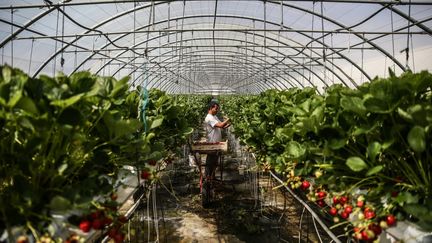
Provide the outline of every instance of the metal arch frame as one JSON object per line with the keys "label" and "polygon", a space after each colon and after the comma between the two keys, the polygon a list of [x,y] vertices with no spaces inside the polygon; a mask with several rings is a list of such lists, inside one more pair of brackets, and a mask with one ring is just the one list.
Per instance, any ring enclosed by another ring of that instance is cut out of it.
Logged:
{"label": "metal arch frame", "polygon": [[[371,79],[364,70],[349,58],[342,54],[332,49],[332,48],[317,40],[322,37],[320,37],[315,39],[315,41],[326,47],[336,53],[345,60],[354,66],[361,72],[370,80]],[[209,18],[214,16],[212,15],[195,15],[191,16],[180,17],[168,20],[163,20],[153,24],[163,24],[168,21],[174,21],[183,19],[188,18],[204,18],[208,17]],[[237,18],[246,19],[263,22],[265,21],[263,20],[249,17],[230,15],[218,15],[218,17]],[[358,85],[344,72],[336,65],[338,68],[348,79],[354,86]],[[79,65],[77,67],[74,71],[75,72],[83,63],[88,61],[90,58],[96,54],[93,54],[88,57]],[[301,32],[295,31],[295,32],[300,34],[314,41],[314,38]],[[130,34],[123,34],[115,39],[114,42]],[[150,24],[142,27],[137,30],[139,30],[150,27]],[[276,26],[281,26],[273,22],[266,22]],[[116,57],[118,57],[129,50],[125,50],[123,53],[119,53]],[[313,60],[318,64],[323,65],[318,60]],[[306,65],[305,69],[312,73],[310,69]],[[339,76],[338,78],[347,86],[348,86]],[[101,48],[104,48],[111,44],[106,44]],[[300,44],[298,41],[290,40],[298,44]],[[275,41],[277,41],[273,39],[268,37],[264,37]],[[319,56],[321,55],[316,52],[313,53]],[[314,73],[315,77],[320,78],[319,76]],[[144,41],[138,44],[144,44],[146,42]],[[308,48],[304,46],[303,51]],[[326,68],[332,72],[334,71],[328,68]],[[105,65],[109,64],[111,62],[107,62]],[[155,37],[151,39],[155,39],[159,37]],[[247,31],[241,31],[247,33]],[[309,56],[306,53],[305,56]],[[302,51],[298,52],[301,53]],[[229,29],[226,30],[229,31]]]}
{"label": "metal arch frame", "polygon": [[[207,49],[204,50],[197,50],[189,52],[187,52],[188,54],[193,53],[205,52],[209,52],[213,50]],[[175,56],[171,56],[167,58],[166,58],[161,62],[158,64],[163,64],[163,63],[172,59],[176,57]],[[235,51],[229,50],[218,50],[221,52],[225,52],[237,54],[240,53]],[[272,63],[270,63],[265,60],[256,57],[255,59],[257,59],[270,65]],[[244,59],[244,56],[242,52],[241,55],[234,56],[237,58]],[[259,65],[257,66],[262,66],[262,64],[257,62],[252,62],[249,64]],[[172,52],[177,51],[177,49],[163,53],[166,54]],[[295,86],[292,84],[291,84],[288,80],[288,82],[291,86]],[[301,83],[300,82],[296,80],[299,84],[301,87]],[[263,54],[262,52],[256,51],[258,53]],[[273,57],[269,57],[274,59],[278,60],[277,59]],[[290,76],[293,78],[295,77]],[[157,71],[159,70],[154,70]],[[241,48],[243,48],[242,46]],[[197,56],[199,56],[198,54]],[[221,59],[220,57],[219,59]],[[173,61],[172,63],[174,63]],[[287,88],[286,86],[285,88]]]}
{"label": "metal arch frame", "polygon": [[[173,78],[169,78],[169,76],[166,76],[167,79],[170,79],[166,81],[169,82],[173,82],[171,81],[177,77],[174,76]],[[278,86],[280,89],[284,89],[284,87],[282,87],[278,85]],[[136,80],[140,78],[141,78],[142,74],[140,76],[136,78]],[[151,84],[153,80],[149,82],[148,85],[152,85]],[[155,76],[156,79],[156,75],[151,74],[151,76]],[[275,86],[271,87],[274,88],[278,88]],[[202,50],[198,51],[200,52],[204,51]],[[207,52],[211,50],[205,50]],[[233,59],[227,59],[231,61]],[[157,85],[153,85],[153,87],[155,86]],[[285,86],[285,88],[289,88],[287,87]],[[139,82],[138,86],[140,84]],[[267,84],[270,85],[270,84],[271,83]],[[291,86],[293,86],[292,83]],[[158,72],[153,72],[156,73]]]}
{"label": "metal arch frame", "polygon": [[[318,40],[323,37],[314,38],[310,36],[300,32],[296,32],[308,38],[313,42],[314,41],[326,47],[338,55],[342,57],[354,66],[366,77],[371,81],[371,78],[365,71],[349,58],[334,50]],[[283,3],[283,5],[301,11],[317,16],[338,26],[344,29],[349,31],[347,27],[338,22],[320,14],[295,6]],[[396,64],[403,70],[406,68],[401,64],[393,57],[383,49],[358,34],[354,33],[355,37],[356,36],[390,58]],[[173,20],[202,17],[214,17],[214,15],[195,15],[191,16],[187,16],[171,19]],[[143,9],[149,7],[147,6],[136,7],[131,10],[126,11],[122,14],[113,17],[113,20],[126,14],[143,8]],[[241,16],[240,18],[244,19],[248,19],[273,24],[277,26],[281,26],[272,22],[268,22],[260,19]],[[346,75],[351,82],[357,87],[357,83],[356,83]],[[234,16],[217,15],[217,17],[232,17]],[[129,34],[125,34],[116,39],[118,40]],[[268,1],[270,3],[277,4],[281,4],[273,1]],[[157,24],[163,23],[167,21],[160,21]],[[149,27],[151,25],[148,25],[141,28]],[[88,58],[82,62],[86,62],[89,58]],[[105,23],[109,22],[111,21],[106,20]],[[166,2],[162,2],[158,4],[162,4]],[[322,64],[315,60],[318,64]],[[260,1],[267,2],[267,1],[262,0]],[[60,52],[58,52],[54,55],[56,55]],[[305,49],[307,48],[305,45]]]}
{"label": "metal arch frame", "polygon": [[[221,68],[230,68],[229,64],[232,64],[238,68],[239,68],[239,65],[237,65],[232,61],[234,61],[233,59],[223,58],[218,58],[219,62],[218,61],[218,66],[213,66],[210,68],[216,68],[214,67]],[[272,86],[275,88],[288,88],[287,86],[281,87],[280,85],[276,84],[274,84],[278,86]],[[155,75],[156,72],[155,72],[151,74],[147,77],[153,76],[156,77],[161,75]],[[211,58],[212,57],[208,57],[200,60],[207,60]],[[290,84],[291,87],[295,87],[287,80],[283,80],[286,81]],[[227,61],[221,62],[220,60],[229,60]],[[152,83],[153,79],[148,84]],[[185,72],[187,72],[186,70]],[[272,81],[271,83],[273,83]]]}
{"label": "metal arch frame", "polygon": [[[122,16],[138,10],[147,8],[152,6],[150,4],[143,6],[136,6],[136,7],[119,14],[109,19],[97,24],[90,29],[94,30],[104,24],[112,21]],[[35,76],[54,58],[71,44],[82,38],[83,37],[77,37],[77,38],[62,48],[53,55],[38,69],[34,75]],[[264,22],[264,20],[253,18],[241,16],[233,16],[217,15],[220,17],[228,17],[254,20],[257,21]],[[188,18],[207,17],[213,17],[213,15],[194,15],[192,16],[180,17],[172,19],[173,21],[176,20]],[[339,53],[337,54],[341,56],[367,76],[367,75],[364,71],[348,58]],[[95,53],[91,55],[78,65],[78,68],[83,65],[83,63],[87,62],[91,57],[95,55]],[[114,42],[128,35],[129,34],[125,34],[118,37]],[[172,21],[170,20],[159,21],[157,24],[164,23],[167,21]],[[314,39],[304,33],[303,35],[312,40]],[[279,26],[278,24],[272,22],[268,22],[268,23]],[[142,29],[150,26],[150,24],[141,28]],[[166,2],[161,2],[158,4],[163,4]],[[302,34],[300,31],[296,33]],[[90,31],[85,31],[86,34]],[[309,72],[311,71],[307,68],[306,68]],[[320,63],[315,60],[319,65]],[[315,73],[314,75],[319,78]],[[105,47],[110,44],[106,44]],[[75,72],[77,69],[76,69],[72,72]],[[316,14],[311,12],[310,12],[312,14]],[[331,47],[329,49],[333,50]],[[125,52],[129,50],[128,48]],[[316,53],[318,56],[320,55]],[[348,77],[350,76],[345,75]]]}
{"label": "metal arch frame", "polygon": [[[225,40],[238,41],[242,42],[243,40],[232,39],[226,38],[216,38],[219,40]],[[204,40],[211,39],[211,37],[205,37],[207,38],[202,38],[194,39],[195,40]],[[180,49],[181,48],[178,48],[164,53],[164,54],[176,51]],[[98,69],[97,73],[101,71],[108,63],[105,64],[105,65]],[[176,42],[171,42],[163,45],[163,46],[174,43],[178,43]],[[193,39],[187,39],[185,40],[182,41],[188,41]],[[244,48],[245,50],[244,46],[239,46],[239,48]],[[238,55],[237,57],[242,56],[244,56],[243,52],[242,55]],[[184,49],[189,48],[187,47],[183,47]],[[167,59],[171,59],[169,58],[165,58],[164,61]],[[203,52],[209,50],[202,50]],[[280,52],[275,51],[275,52],[280,53]],[[152,60],[156,58],[156,57],[152,59]],[[118,72],[116,70],[116,72],[114,74]],[[125,64],[123,67],[124,68]],[[297,82],[299,83],[298,80]],[[257,50],[256,52],[258,52]],[[273,59],[275,59],[274,57]],[[132,59],[131,61],[133,61]]]}
{"label": "metal arch frame", "polygon": [[[192,52],[187,52],[190,53],[205,52],[209,52],[213,50],[207,49],[205,50],[196,50]],[[238,52],[227,50],[220,50],[220,52],[225,52],[237,54]],[[296,80],[299,85],[302,86],[300,82],[298,81],[292,76],[288,73],[285,72],[287,71],[282,70],[283,72],[291,77],[295,80]],[[174,56],[170,56],[170,57],[165,59],[159,64],[163,64],[164,61],[170,60],[174,58]],[[290,83],[291,87],[296,87],[290,81],[286,80],[285,80],[289,85]],[[244,55],[237,55],[236,58],[244,59]],[[255,65],[262,66],[262,64],[260,63],[254,62],[253,64]],[[269,62],[259,58],[255,58],[267,63]],[[176,51],[177,50],[172,50],[167,53]],[[299,73],[300,76],[302,74],[295,70],[294,71],[298,73]],[[262,54],[262,52],[256,51],[258,53]],[[284,88],[279,86],[279,88]],[[274,59],[276,58],[270,57]],[[289,88],[287,87],[285,86],[285,88]],[[157,71],[156,69],[155,73]],[[141,77],[136,78],[137,79]],[[221,59],[220,57],[219,59]],[[172,63],[174,63],[173,61]]]}
{"label": "metal arch frame", "polygon": [[[320,76],[311,71],[308,67],[299,63],[298,64],[303,66],[303,68],[304,68],[315,75],[325,86],[327,86],[324,81],[320,77]],[[86,62],[92,58],[92,57],[97,54],[92,54],[84,60],[81,64],[77,66],[74,72],[78,70],[83,64],[85,62]],[[143,41],[139,43],[136,43],[133,47],[144,44],[148,41],[160,38],[160,36],[158,36],[150,39],[146,41],[146,40]],[[328,68],[327,67],[328,70],[338,77],[339,80],[346,85],[347,85],[341,77],[332,70]],[[101,71],[105,66],[110,64],[112,62],[110,61],[106,62],[102,67],[97,70],[97,73]],[[280,43],[286,46],[288,46],[287,44],[274,39],[269,37],[266,38],[279,43]],[[118,53],[114,59],[117,58],[128,51],[129,50],[125,50],[125,51]],[[336,66],[349,80],[349,75],[343,72],[342,68],[341,70],[337,65],[333,65]],[[119,36],[116,40],[128,35],[129,34],[124,34],[121,36]],[[237,31],[241,33],[252,34],[246,31]],[[140,28],[141,29],[143,29],[148,27],[151,25],[147,25]],[[283,55],[283,53],[270,49],[273,51],[277,53],[279,53]],[[136,58],[140,58],[138,57],[132,59],[128,62],[133,62]],[[315,62],[316,62],[322,66],[323,66],[319,61],[315,60]],[[120,66],[119,69],[123,68],[128,64],[124,64],[121,68]],[[244,40],[231,39],[238,41],[243,42]],[[319,56],[319,53],[313,51],[313,53]],[[193,18],[198,17],[196,16],[189,16],[187,17]],[[164,23],[166,21],[161,21],[156,24]],[[263,35],[258,34],[254,34],[258,36],[263,37]],[[101,48],[104,48],[110,44],[106,44]],[[290,41],[292,41],[300,45],[301,44],[293,40]],[[210,15],[206,15],[203,17],[211,17]],[[241,18],[243,17],[235,16],[237,18]],[[178,19],[174,19],[174,20],[178,20],[182,18],[176,18]],[[295,48],[292,48],[297,51],[299,51]],[[118,70],[114,73],[114,75],[116,74]],[[348,58],[344,57],[342,58],[346,59]],[[174,43],[178,43],[176,42],[171,42]],[[353,62],[350,63],[354,64]],[[352,84],[356,85],[355,83]],[[313,85],[312,82],[311,85]],[[251,43],[253,42],[248,42]],[[309,55],[304,55],[307,56]]]}
{"label": "metal arch frame", "polygon": [[[152,2],[150,4],[142,6],[136,6],[130,10],[125,11],[112,17],[105,20],[95,25],[87,30],[83,32],[85,34],[95,30],[99,27],[104,25],[118,18],[133,12],[140,9],[144,9],[152,6]],[[60,48],[49,58],[38,68],[33,76],[34,77],[39,74],[39,72],[43,70],[48,63],[59,54],[71,45],[83,37],[84,36],[78,36],[73,40],[71,41],[66,45]],[[159,3],[155,3],[155,5],[163,4],[170,1],[166,1]],[[56,5],[54,6],[57,8],[60,6]]]}
{"label": "metal arch frame", "polygon": [[[171,81],[177,77],[174,77],[170,78],[167,82],[165,79],[166,83],[173,83],[175,82]],[[140,76],[136,78],[136,79],[140,78],[143,74],[140,75]],[[273,87],[269,87],[272,88],[276,88],[274,85]],[[139,85],[143,82],[139,83],[137,84]],[[283,89],[283,88],[279,86],[279,88]],[[156,85],[153,85],[154,88]],[[205,51],[210,51],[208,50],[207,50]],[[168,76],[165,77],[168,78]],[[147,84],[150,85],[150,83]],[[163,85],[159,86],[162,87],[162,86]],[[156,73],[155,71],[154,73]],[[261,83],[260,85],[262,85]],[[269,83],[268,85],[270,85]],[[264,89],[265,91],[265,88]]]}
{"label": "metal arch frame", "polygon": [[[54,8],[49,8],[49,9],[31,20],[27,23],[20,29],[16,31],[12,34],[4,41],[3,41],[1,46],[2,46],[29,26],[35,22],[39,19],[51,12]],[[407,18],[408,20],[414,24],[420,27],[424,25],[418,25],[416,20],[412,19],[414,18],[409,18],[404,14],[398,10],[393,8],[391,3],[390,1],[388,8],[392,11],[403,17]],[[301,11],[308,12],[312,14],[316,15],[328,21],[330,21],[331,20],[326,17],[316,13],[313,13],[304,9],[283,3],[282,2],[283,5],[288,7],[295,8]],[[383,53],[388,57],[395,63],[398,64],[395,60],[392,56],[375,45],[373,45],[375,48]],[[281,2],[277,3],[274,1],[268,1],[262,0],[263,2],[267,2],[275,4],[281,4],[279,3]],[[167,3],[170,1],[166,1],[158,3],[161,4]],[[370,44],[369,40],[368,39],[364,39],[366,42]],[[397,66],[399,66],[404,70],[405,70],[403,66],[400,66],[401,64]],[[143,8],[149,7],[147,6],[139,6]],[[135,11],[138,9],[136,8],[130,11]],[[380,4],[385,4],[382,2],[377,2]],[[125,11],[125,14],[130,12],[129,11]],[[99,24],[102,24],[106,23],[105,21]],[[428,33],[430,33],[430,30],[428,29]],[[47,61],[48,63],[52,58]],[[81,4],[75,4],[78,5],[83,5]],[[335,24],[336,22],[331,21]],[[58,54],[57,52],[54,56]],[[68,4],[63,4],[66,5],[70,5]],[[56,5],[57,7],[60,5]],[[93,30],[96,28],[95,26]],[[361,38],[360,36],[357,37]],[[111,2],[114,3],[116,2]],[[399,3],[394,3],[397,4]],[[338,52],[333,52],[336,53]]]}
{"label": "metal arch frame", "polygon": [[[328,86],[321,78],[321,77],[314,72],[309,69],[305,64],[302,64],[297,62],[291,58],[289,59],[295,62],[299,65],[300,65],[307,70],[312,73],[326,86]],[[327,68],[330,72],[334,74],[339,80],[347,86],[348,86],[342,78],[331,69]],[[333,66],[334,66],[343,74],[349,79],[350,77],[338,66],[329,61]],[[280,43],[286,46],[288,46],[287,44],[279,41],[275,39],[268,37],[266,38],[279,43]],[[106,65],[110,64],[111,61],[110,61],[106,63],[100,68],[99,68],[97,72],[101,71]],[[271,48],[266,49],[270,49],[276,53],[280,53],[282,55],[284,54],[279,51],[275,51],[275,50]],[[312,57],[311,60],[313,60],[319,64],[319,65],[324,66],[318,60],[314,60]],[[140,45],[146,43],[146,41],[143,41],[135,45]],[[116,58],[117,58],[121,55],[127,51],[125,51],[122,53],[117,54]],[[242,42],[245,40],[230,39],[233,40]],[[251,33],[245,31],[241,31],[241,33],[244,33],[249,34]],[[150,40],[153,40],[159,38],[159,36],[158,37],[154,37]],[[313,53],[319,56],[319,53],[313,51]],[[258,36],[262,37],[264,35],[255,34]],[[290,40],[295,43],[300,44],[299,43],[293,40]],[[127,64],[125,64],[120,68],[124,68]],[[88,57],[85,61],[86,61],[92,58]],[[134,61],[135,58],[130,60],[130,62]],[[308,81],[312,86],[315,84],[310,83],[309,79]],[[170,44],[173,43],[178,43],[176,42],[170,42]],[[343,57],[344,61],[347,57]],[[243,46],[239,46],[239,47],[244,48]],[[254,44],[256,44],[252,42],[248,42]],[[296,48],[292,48],[297,51]],[[117,72],[117,70],[114,74],[114,76]],[[354,82],[353,85],[357,85]],[[143,28],[147,27],[148,26],[144,26]],[[217,38],[220,39],[224,39],[222,38]],[[201,38],[199,39],[203,39],[205,38]],[[164,44],[164,46],[166,45],[168,44]],[[78,66],[76,70],[79,68]],[[209,38],[206,39],[210,39],[210,36]]]}
{"label": "metal arch frame", "polygon": [[[293,59],[289,59],[293,62],[307,70],[315,75],[324,85],[324,86],[328,87],[328,86],[320,76],[318,75],[313,71],[309,69],[309,67],[304,64],[298,62]],[[347,85],[341,77],[333,71],[333,70],[329,69],[328,70],[336,76],[337,76],[340,81],[346,85]],[[303,74],[285,64],[291,70],[297,73],[304,78],[307,79]],[[232,39],[228,38],[216,38],[222,40],[238,41],[243,42],[243,40]],[[295,80],[299,85],[303,87],[299,81],[294,77],[285,72],[285,74],[287,74]],[[247,48],[244,46],[238,46],[238,48],[240,48],[252,51],[254,50],[248,49],[254,46],[249,46],[249,48]],[[346,73],[337,66],[336,66],[345,76],[349,77]],[[284,54],[279,51],[277,51],[270,48],[270,49],[276,53],[283,55]],[[279,62],[281,61],[271,56],[270,56],[266,56]],[[213,39],[210,37],[206,37],[204,38],[200,38],[197,40],[208,39]],[[270,63],[266,62],[271,66],[272,65],[279,64],[277,63]],[[175,50],[170,51],[163,53],[165,54],[171,52],[179,50],[177,49]],[[264,56],[264,53],[263,53],[259,51],[255,50],[255,52],[260,53]],[[313,86],[315,85],[309,81],[311,80],[308,80],[309,84]],[[243,55],[239,55],[236,57],[242,56],[242,58],[245,54],[241,53]],[[173,58],[172,55],[170,58],[166,58],[165,60]],[[320,66],[324,66],[322,64],[318,62]],[[207,49],[208,50],[201,50],[204,51],[211,51]],[[187,39],[187,41],[191,40],[193,39]],[[275,39],[269,38],[273,40]],[[291,84],[293,87],[295,86]],[[332,62],[329,63],[333,64]],[[100,68],[99,71],[101,70]]]}
{"label": "metal arch frame", "polygon": [[[23,31],[27,29],[33,24],[40,19],[44,17],[54,10],[56,8],[50,8],[44,12],[41,13],[30,20],[23,26],[15,31],[15,32],[8,36],[5,40],[0,43],[0,48],[1,48],[9,42],[19,34]],[[14,9],[12,6],[10,9]]]}

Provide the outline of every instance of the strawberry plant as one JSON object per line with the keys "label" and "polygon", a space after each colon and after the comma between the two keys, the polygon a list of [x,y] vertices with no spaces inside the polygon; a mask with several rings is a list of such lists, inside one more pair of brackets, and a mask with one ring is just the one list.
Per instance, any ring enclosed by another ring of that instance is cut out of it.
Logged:
{"label": "strawberry plant", "polygon": [[[357,212],[358,217],[369,221],[376,220],[392,212],[399,218],[414,217],[417,224],[425,230],[430,230],[432,211],[431,205],[432,183],[431,143],[432,139],[432,75],[427,72],[415,74],[408,72],[397,78],[392,72],[387,79],[377,79],[353,89],[339,85],[331,86],[321,95],[311,88],[278,91],[268,90],[256,96],[226,97],[226,104],[231,104],[231,108],[225,106],[234,124],[235,132],[257,157],[257,162],[270,167],[276,172],[286,177],[288,182],[296,185],[295,177],[314,178],[315,188],[322,188],[339,196],[333,198],[334,206],[355,205],[363,211],[359,212],[350,207],[343,212],[348,214]],[[364,229],[355,235],[371,238],[374,231],[370,229]],[[322,206],[324,197],[313,195],[309,197]],[[357,198],[361,190],[361,200],[350,202],[351,198]],[[366,210],[368,205],[373,206],[376,210]],[[315,176],[317,170],[321,172]]]}

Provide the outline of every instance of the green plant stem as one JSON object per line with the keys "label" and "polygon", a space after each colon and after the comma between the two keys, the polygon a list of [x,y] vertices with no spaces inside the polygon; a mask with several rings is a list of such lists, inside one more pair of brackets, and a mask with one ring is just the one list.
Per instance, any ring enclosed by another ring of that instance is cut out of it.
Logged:
{"label": "green plant stem", "polygon": [[37,232],[32,225],[30,221],[27,221],[26,226],[27,224],[27,226],[30,230],[31,231],[34,238],[35,238],[36,242],[39,242],[39,236]]}

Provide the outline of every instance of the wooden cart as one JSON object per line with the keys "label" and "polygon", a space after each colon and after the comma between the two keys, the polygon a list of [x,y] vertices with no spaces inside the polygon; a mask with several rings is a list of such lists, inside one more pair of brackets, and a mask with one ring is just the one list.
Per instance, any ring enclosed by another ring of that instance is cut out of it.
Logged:
{"label": "wooden cart", "polygon": [[214,185],[216,181],[222,182],[223,176],[223,154],[228,151],[228,142],[227,141],[223,142],[210,143],[206,142],[196,142],[192,144],[192,151],[195,155],[196,153],[203,154],[208,154],[206,155],[215,154],[219,156],[218,164],[220,171],[220,178],[218,179],[214,178],[210,175],[205,175],[202,168],[207,166],[206,163],[202,164],[200,160],[196,159],[198,165],[200,177],[199,183],[201,196],[202,196],[202,203],[203,207],[207,207],[212,200],[214,196]]}

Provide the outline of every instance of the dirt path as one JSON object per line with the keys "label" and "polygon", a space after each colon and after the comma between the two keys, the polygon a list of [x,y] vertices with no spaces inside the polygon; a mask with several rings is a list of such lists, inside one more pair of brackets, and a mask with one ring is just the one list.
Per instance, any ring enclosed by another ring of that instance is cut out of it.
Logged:
{"label": "dirt path", "polygon": [[[315,242],[319,240],[308,231],[300,234],[298,225],[300,221],[301,210],[296,203],[285,196],[278,190],[272,190],[274,185],[270,185],[268,177],[257,178],[257,173],[247,173],[240,175],[238,169],[240,158],[225,157],[223,183],[216,187],[216,197],[213,203],[206,209],[201,206],[198,172],[189,166],[186,161],[178,161],[167,173],[163,180],[163,185],[158,185],[155,201],[151,198],[140,205],[130,222],[131,232],[130,236],[131,242],[228,242],[232,243],[243,242],[258,242],[262,243],[271,242],[300,242]],[[302,218],[305,222],[308,218]]]}

